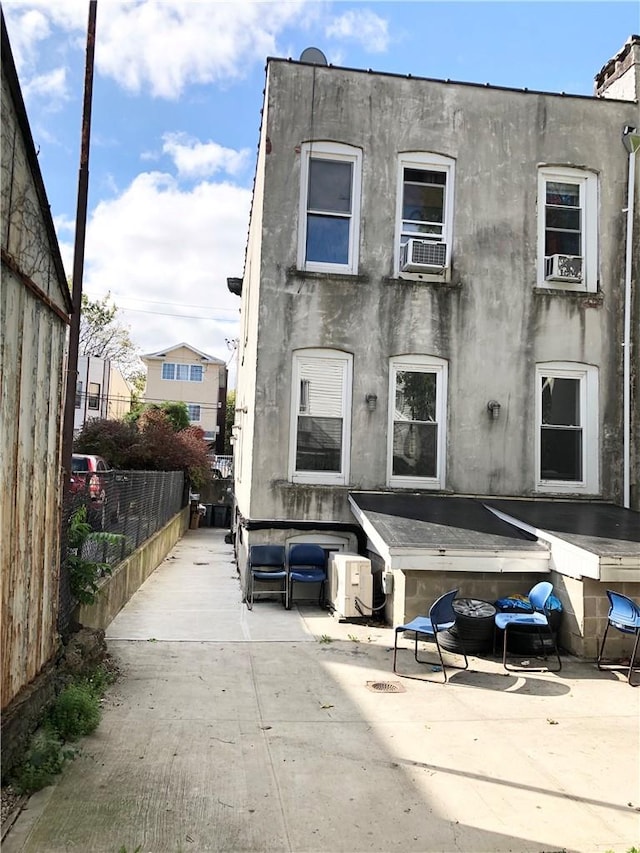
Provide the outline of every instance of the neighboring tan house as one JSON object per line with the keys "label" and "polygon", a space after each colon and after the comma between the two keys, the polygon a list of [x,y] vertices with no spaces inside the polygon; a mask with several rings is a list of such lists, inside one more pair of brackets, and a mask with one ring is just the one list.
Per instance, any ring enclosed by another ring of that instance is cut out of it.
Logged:
{"label": "neighboring tan house", "polygon": [[74,424],[74,431],[81,430],[86,421],[95,418],[122,419],[131,409],[131,388],[118,369],[112,366],[110,361],[93,356],[78,356],[78,377],[76,385]]}
{"label": "neighboring tan house", "polygon": [[140,356],[147,368],[146,388],[143,401],[148,403],[183,402],[187,405],[191,424],[202,428],[206,440],[215,444],[215,453],[222,453],[224,446],[224,431],[226,407],[227,369],[224,361],[201,351],[183,342],[161,351]]}
{"label": "neighboring tan house", "polygon": [[[635,35],[597,78],[597,96],[577,96],[387,74],[269,58],[244,278],[227,282],[242,299],[234,448],[235,458],[235,540],[241,572],[250,543],[316,541],[328,550],[357,551],[371,560],[389,621],[401,625],[451,586],[460,587],[460,595],[492,600],[512,592],[525,593],[539,579],[549,577],[564,605],[563,645],[591,656],[606,613],[606,586],[640,598],[640,515],[627,507],[640,507],[637,464],[639,440],[638,341],[625,340],[629,363],[623,360],[624,317],[633,313],[636,336],[639,299],[633,308],[628,283],[639,278],[639,210],[627,215],[627,197],[638,196],[638,173],[631,179],[639,121],[640,39]],[[636,236],[626,254],[630,226]]]}
{"label": "neighboring tan house", "polygon": [[52,694],[60,639],[58,631],[62,478],[61,473],[62,424],[66,371],[66,343],[72,306],[57,239],[3,16],[1,12],[1,182],[0,393],[0,501],[1,639],[2,776],[14,761],[45,696]]}

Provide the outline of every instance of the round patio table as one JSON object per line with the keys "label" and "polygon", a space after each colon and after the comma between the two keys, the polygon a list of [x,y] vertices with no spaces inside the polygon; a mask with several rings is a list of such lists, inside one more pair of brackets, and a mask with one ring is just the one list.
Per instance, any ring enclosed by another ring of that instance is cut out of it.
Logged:
{"label": "round patio table", "polygon": [[442,632],[438,635],[439,641],[443,648],[449,651],[461,652],[463,645],[467,654],[483,654],[491,651],[493,646],[494,623],[496,612],[495,606],[488,601],[470,598],[456,598],[453,602],[452,606],[456,616],[455,625],[449,630]]}

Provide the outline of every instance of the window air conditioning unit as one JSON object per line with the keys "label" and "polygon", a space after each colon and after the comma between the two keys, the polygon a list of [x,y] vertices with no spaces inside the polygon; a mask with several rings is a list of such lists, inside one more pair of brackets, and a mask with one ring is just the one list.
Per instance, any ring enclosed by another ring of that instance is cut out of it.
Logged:
{"label": "window air conditioning unit", "polygon": [[447,243],[410,238],[401,248],[400,267],[402,271],[410,271],[419,272],[429,270],[442,270],[446,267]]}
{"label": "window air conditioning unit", "polygon": [[550,255],[545,257],[545,280],[560,281],[570,281],[577,282],[582,281],[582,270],[583,260],[581,256],[574,256],[559,254]]}
{"label": "window air conditioning unit", "polygon": [[[335,612],[341,617],[346,618],[369,615],[373,606],[373,579],[370,560],[359,555],[341,552],[331,553],[329,564],[329,599]],[[364,605],[361,613],[356,606],[356,598]]]}

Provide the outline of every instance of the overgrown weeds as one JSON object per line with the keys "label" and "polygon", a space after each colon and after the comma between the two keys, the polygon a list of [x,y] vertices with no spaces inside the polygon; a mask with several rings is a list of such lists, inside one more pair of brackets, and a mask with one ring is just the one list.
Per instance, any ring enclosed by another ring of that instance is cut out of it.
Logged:
{"label": "overgrown weeds", "polygon": [[101,714],[100,699],[85,681],[68,685],[58,696],[50,712],[50,721],[57,734],[65,741],[73,742],[93,732],[99,723]]}
{"label": "overgrown weeds", "polygon": [[102,666],[97,668],[91,676],[79,679],[69,684],[60,692],[50,708],[42,725],[32,736],[24,759],[12,776],[12,784],[19,793],[31,794],[52,783],[68,761],[76,756],[78,749],[69,745],[97,729],[101,716],[101,699],[108,685],[114,681],[114,675]]}
{"label": "overgrown weeds", "polygon": [[65,748],[61,739],[51,725],[46,724],[33,735],[25,759],[18,769],[12,782],[15,789],[20,793],[30,793],[38,790],[52,783],[55,777],[62,769],[67,760],[73,756],[73,750]]}
{"label": "overgrown weeds", "polygon": [[86,507],[82,506],[73,513],[70,518],[67,531],[67,541],[68,551],[65,562],[65,566],[69,574],[71,593],[80,604],[93,604],[96,599],[96,594],[99,588],[98,583],[101,577],[111,574],[112,570],[108,563],[88,559],[86,555],[86,547],[88,543],[102,543],[108,546],[116,546],[123,543],[126,539],[123,535],[106,532],[94,531],[87,521],[87,514]]}

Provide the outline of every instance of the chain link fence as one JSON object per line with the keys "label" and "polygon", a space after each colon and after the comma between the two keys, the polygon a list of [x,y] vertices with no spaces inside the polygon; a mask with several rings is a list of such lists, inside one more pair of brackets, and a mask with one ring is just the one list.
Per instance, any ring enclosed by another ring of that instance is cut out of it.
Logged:
{"label": "chain link fence", "polygon": [[[169,521],[188,503],[189,495],[188,481],[182,471],[113,471],[88,474],[83,477],[76,477],[63,505],[61,558],[59,629],[63,635],[67,633],[76,603],[71,592],[70,580],[66,562],[71,549],[68,540],[69,527],[77,512],[84,507],[87,521],[92,531],[84,542],[81,555],[83,559],[113,568]],[[110,536],[94,536],[95,533],[114,534]]]}

